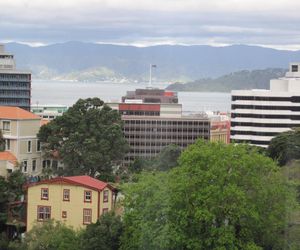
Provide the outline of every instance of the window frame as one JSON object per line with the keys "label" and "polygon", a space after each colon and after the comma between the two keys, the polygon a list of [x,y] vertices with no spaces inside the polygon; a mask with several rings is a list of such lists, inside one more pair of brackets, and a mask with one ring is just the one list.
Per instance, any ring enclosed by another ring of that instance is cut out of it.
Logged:
{"label": "window frame", "polygon": [[[70,201],[70,189],[63,189],[63,201]],[[68,193],[68,197],[66,200],[65,195],[65,191],[69,192]]]}
{"label": "window frame", "polygon": [[[92,190],[84,190],[84,202],[87,203],[92,203]],[[90,200],[86,199],[86,193],[89,192],[90,192],[90,199],[88,199]]]}
{"label": "window frame", "polygon": [[[22,172],[27,173],[28,171],[28,160],[23,160],[22,163]],[[26,165],[26,171],[24,170],[25,168]]]}
{"label": "window frame", "polygon": [[[37,207],[37,221],[42,222],[46,221],[50,219],[51,219],[51,206],[47,206],[39,205]],[[40,219],[40,216],[38,215],[43,214],[44,218],[47,213],[45,210],[41,212],[40,210],[41,208],[44,209],[48,208],[49,210],[49,218],[46,218]]]}
{"label": "window frame", "polygon": [[32,172],[35,172],[36,170],[37,164],[37,160],[36,159],[32,159]]}
{"label": "window frame", "polygon": [[102,210],[102,214],[105,214],[109,212],[109,209],[107,208],[103,208]]}
{"label": "window frame", "polygon": [[103,203],[105,203],[109,202],[109,190],[104,190],[103,193]]}
{"label": "window frame", "polygon": [[9,139],[5,139],[5,151],[11,151],[11,143],[10,145],[11,140]]}
{"label": "window frame", "polygon": [[[90,208],[84,208],[83,211],[83,225],[87,225],[92,224],[92,209]],[[84,219],[86,219],[86,217],[89,217],[90,219],[88,221]],[[90,214],[87,215],[85,212],[87,212],[88,210]]]}
{"label": "window frame", "polygon": [[[11,121],[7,120],[3,120],[2,123],[2,131],[9,132],[11,131]],[[7,130],[5,125],[4,127],[4,124],[8,124],[8,128],[9,127]]]}
{"label": "window frame", "polygon": [[[41,200],[49,200],[49,189],[47,188],[41,188]],[[47,191],[47,197],[44,197],[43,194],[45,194],[44,191]]]}
{"label": "window frame", "polygon": [[67,218],[67,211],[62,211],[62,218],[65,219]]}
{"label": "window frame", "polygon": [[41,144],[40,140],[36,140],[36,152],[41,152]]}
{"label": "window frame", "polygon": [[28,140],[27,143],[27,153],[32,153],[32,140]]}

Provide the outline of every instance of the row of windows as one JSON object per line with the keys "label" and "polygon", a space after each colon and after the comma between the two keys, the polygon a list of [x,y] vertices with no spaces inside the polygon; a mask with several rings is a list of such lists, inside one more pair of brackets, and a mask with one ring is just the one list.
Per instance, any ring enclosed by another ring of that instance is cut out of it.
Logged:
{"label": "row of windows", "polygon": [[269,114],[259,114],[235,113],[231,113],[231,118],[241,117],[242,118],[253,118],[270,119],[287,119],[296,120],[300,120],[300,115],[287,115]]}
{"label": "row of windows", "polygon": [[0,76],[0,80],[10,79],[12,80],[16,79],[21,80],[27,81],[25,80],[30,80],[30,74],[7,74],[1,73]]}
{"label": "row of windows", "polygon": [[0,87],[1,89],[5,88],[3,89],[8,88],[15,88],[26,89],[30,89],[30,82],[0,82]]}
{"label": "row of windows", "polygon": [[171,121],[153,120],[124,120],[125,125],[128,124],[129,124],[132,126],[134,124],[147,124],[156,125],[154,124],[161,125],[166,125],[173,126],[182,125],[186,126],[188,125],[201,126],[205,126],[203,125],[209,126],[209,124],[208,122],[198,121]]}
{"label": "row of windows", "polygon": [[232,121],[231,123],[231,127],[240,126],[258,127],[270,127],[283,128],[287,128],[300,127],[300,123],[298,124],[292,124],[272,123],[263,123],[245,122],[238,122]]}
{"label": "row of windows", "polygon": [[126,127],[122,130],[125,132],[162,132],[172,132],[176,133],[185,132],[206,132],[208,131],[208,127],[203,127],[185,128],[174,128],[170,127],[166,128],[156,128],[150,127],[146,128],[136,127]]}
{"label": "row of windows", "polygon": [[[28,161],[26,160],[25,159],[22,163],[21,168],[22,166],[22,171],[25,173],[29,172],[28,171]],[[31,166],[32,168],[32,172],[35,172],[37,167],[37,161],[38,160],[34,159],[33,158]]]}
{"label": "row of windows", "polygon": [[203,136],[203,133],[200,134],[186,135],[171,134],[167,135],[163,134],[157,135],[150,134],[152,135],[139,134],[133,134],[131,135],[125,134],[125,138],[128,139],[135,139],[133,140],[140,139],[148,139],[155,140],[155,139],[159,141],[164,140],[170,139],[175,140],[193,140],[193,138],[196,139],[201,137],[207,140],[209,135],[207,130],[206,132]]}
{"label": "row of windows", "polygon": [[265,141],[251,140],[235,139],[231,139],[231,143],[246,143],[260,145],[269,145],[270,143],[270,141]]}
{"label": "row of windows", "polygon": [[127,111],[123,110],[119,112],[121,113],[119,114],[124,115],[129,115],[144,116],[160,116],[160,112],[158,111],[141,111],[125,110]]}
{"label": "row of windows", "polygon": [[[37,209],[37,220],[40,221],[45,221],[51,219],[51,207],[49,206],[38,206]],[[91,224],[92,222],[92,209],[83,208],[83,223],[84,225]],[[65,219],[67,218],[67,211],[62,211],[62,218]],[[103,208],[102,210],[102,214],[104,214],[108,212],[108,208]]]}
{"label": "row of windows", "polygon": [[300,111],[300,106],[274,106],[256,105],[241,105],[233,104],[231,107],[232,110],[239,109],[244,109],[261,110],[285,110],[296,111]]}
{"label": "row of windows", "polygon": [[266,132],[250,131],[239,131],[231,130],[231,135],[250,135],[265,136],[275,136],[279,134],[279,132]]}
{"label": "row of windows", "polygon": [[286,101],[291,102],[300,103],[300,96],[284,97],[278,97],[260,96],[232,96],[232,101],[240,100],[259,101]]}
{"label": "row of windows", "polygon": [[[92,191],[88,190],[85,190],[84,193],[84,202],[89,203],[93,202],[92,201]],[[47,188],[41,188],[41,200],[49,200],[49,189]],[[70,201],[70,189],[63,189],[63,195],[62,193],[63,199],[63,201]],[[108,190],[104,190],[103,193],[103,202],[108,202],[109,198],[109,192]]]}

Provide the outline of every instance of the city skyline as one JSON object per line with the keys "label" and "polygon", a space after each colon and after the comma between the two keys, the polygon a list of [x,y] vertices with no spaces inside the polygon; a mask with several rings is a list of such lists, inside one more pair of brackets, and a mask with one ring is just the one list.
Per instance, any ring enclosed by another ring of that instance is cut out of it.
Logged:
{"label": "city skyline", "polygon": [[0,2],[0,8],[4,11],[1,17],[0,27],[1,33],[0,42],[16,42],[28,44],[32,46],[40,46],[54,43],[72,41],[80,41],[140,46],[146,46],[162,44],[202,45],[223,46],[237,44],[257,45],[279,49],[295,50],[300,49],[300,33],[298,29],[300,18],[297,12],[300,6],[300,2],[294,0],[282,1],[268,1],[263,4],[256,0],[249,1],[225,0],[200,1],[194,0],[166,0],[162,2],[155,0],[78,0],[49,1],[31,0],[16,0],[14,1]]}

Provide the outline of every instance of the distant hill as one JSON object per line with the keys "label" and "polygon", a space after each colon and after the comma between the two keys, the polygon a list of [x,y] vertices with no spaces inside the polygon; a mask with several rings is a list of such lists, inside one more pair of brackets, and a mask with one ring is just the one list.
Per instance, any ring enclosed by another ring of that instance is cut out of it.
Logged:
{"label": "distant hill", "polygon": [[300,51],[286,51],[254,46],[236,45],[224,47],[198,46],[162,45],[142,48],[131,46],[123,46],[104,44],[99,44],[76,42],[68,42],[66,43],[56,44],[40,47],[32,47],[25,45],[14,43],[10,43],[6,44],[6,50],[15,54],[18,68],[32,70],[34,77],[42,78],[67,78],[71,75],[77,75],[76,78],[81,79],[80,74],[85,74],[85,79],[90,79],[90,75],[95,75],[91,79],[96,79],[100,80],[107,77],[125,78],[140,81],[147,80],[149,73],[149,64],[156,64],[157,66],[153,73],[154,80],[167,81],[191,81],[203,78],[214,78],[222,75],[241,70],[249,70],[271,68],[287,68],[289,62],[300,61]]}
{"label": "distant hill", "polygon": [[184,84],[180,83],[176,83],[169,85],[166,89],[170,90],[179,91],[200,91],[215,92],[229,92],[232,90],[255,89],[268,89],[269,87],[270,80],[276,78],[284,76],[288,69],[282,69],[278,68],[276,69],[255,70],[251,71],[245,70],[236,72],[213,79],[211,78],[201,79],[191,82]]}

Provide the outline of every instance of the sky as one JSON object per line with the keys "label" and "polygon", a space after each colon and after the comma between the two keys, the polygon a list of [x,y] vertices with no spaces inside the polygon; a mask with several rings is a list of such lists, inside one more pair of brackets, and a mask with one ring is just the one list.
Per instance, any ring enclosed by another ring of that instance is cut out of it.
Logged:
{"label": "sky", "polygon": [[168,0],[0,0],[0,42],[18,42],[35,46],[40,46],[55,43],[71,41],[77,41],[99,43],[106,43],[142,46],[146,46],[162,44],[202,45],[223,46],[237,44],[257,45],[280,49],[295,50],[300,49],[300,0]]}

